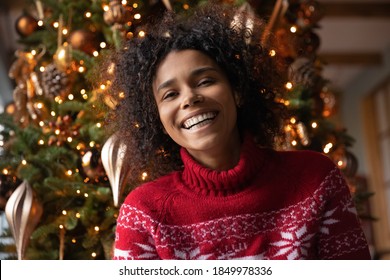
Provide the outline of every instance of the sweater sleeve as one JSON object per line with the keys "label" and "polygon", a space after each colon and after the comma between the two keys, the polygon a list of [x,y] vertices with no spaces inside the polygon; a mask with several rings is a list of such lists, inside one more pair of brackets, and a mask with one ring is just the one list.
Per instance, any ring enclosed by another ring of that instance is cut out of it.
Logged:
{"label": "sweater sleeve", "polygon": [[149,216],[136,208],[125,202],[121,207],[117,221],[114,252],[113,259],[117,260],[154,259],[160,259],[157,252],[153,236],[156,222]]}
{"label": "sweater sleeve", "polygon": [[326,200],[320,227],[319,250],[319,259],[342,259],[346,260],[359,259],[371,259],[367,242],[358,217],[348,186],[339,169],[336,166],[329,174],[322,183],[326,193]]}

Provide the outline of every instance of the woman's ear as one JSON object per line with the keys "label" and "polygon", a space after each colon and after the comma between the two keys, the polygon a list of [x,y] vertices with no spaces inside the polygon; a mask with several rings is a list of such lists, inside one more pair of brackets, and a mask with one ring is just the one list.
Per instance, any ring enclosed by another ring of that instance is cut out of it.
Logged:
{"label": "woman's ear", "polygon": [[236,91],[234,91],[233,93],[233,97],[236,105],[239,109],[242,105],[242,99],[240,94]]}

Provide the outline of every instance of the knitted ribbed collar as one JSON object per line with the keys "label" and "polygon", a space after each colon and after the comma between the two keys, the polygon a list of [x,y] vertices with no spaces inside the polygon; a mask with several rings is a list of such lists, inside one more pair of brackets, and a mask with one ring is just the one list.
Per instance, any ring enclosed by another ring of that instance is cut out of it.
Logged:
{"label": "knitted ribbed collar", "polygon": [[257,147],[250,135],[245,135],[241,149],[239,163],[232,169],[224,171],[218,171],[207,168],[201,165],[188,153],[186,149],[182,148],[181,153],[182,160],[184,164],[184,169],[182,173],[182,181],[186,186],[199,194],[214,196],[225,196],[234,194],[244,189],[255,175],[259,173],[263,165],[264,159],[264,150]]}

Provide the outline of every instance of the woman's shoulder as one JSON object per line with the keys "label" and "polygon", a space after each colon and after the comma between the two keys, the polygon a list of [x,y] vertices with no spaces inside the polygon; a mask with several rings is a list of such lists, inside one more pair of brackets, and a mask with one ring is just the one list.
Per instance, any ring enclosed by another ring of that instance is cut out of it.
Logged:
{"label": "woman's shoulder", "polygon": [[144,212],[157,211],[160,206],[162,207],[165,198],[169,193],[173,191],[175,183],[175,177],[177,176],[177,172],[174,172],[167,175],[158,178],[152,181],[146,182],[140,185],[131,191],[130,192],[125,199],[123,204],[130,205]]}

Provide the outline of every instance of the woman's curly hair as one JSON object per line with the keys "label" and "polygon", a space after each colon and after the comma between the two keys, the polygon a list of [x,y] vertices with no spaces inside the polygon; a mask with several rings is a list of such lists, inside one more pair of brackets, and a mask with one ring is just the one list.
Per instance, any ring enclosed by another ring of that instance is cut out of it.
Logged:
{"label": "woman's curly hair", "polygon": [[253,136],[258,145],[272,147],[276,136],[280,133],[281,105],[273,100],[282,84],[282,80],[277,72],[274,59],[269,55],[269,51],[260,45],[260,39],[256,35],[261,35],[262,24],[255,22],[254,32],[246,28],[244,22],[248,20],[245,14],[233,8],[226,9],[220,6],[207,5],[196,10],[191,14],[178,15],[168,11],[160,21],[145,27],[146,37],[132,39],[126,42],[124,47],[111,58],[115,66],[115,76],[112,82],[112,90],[116,92],[123,92],[125,96],[110,118],[116,132],[120,138],[127,146],[127,154],[125,160],[129,165],[133,181],[137,181],[143,171],[148,173],[148,179],[152,179],[183,167],[179,153],[180,148],[164,131],[159,116],[153,93],[152,86],[156,71],[159,65],[169,52],[189,49],[198,50],[212,58],[225,72],[238,101],[238,127],[241,134],[248,132]]}

